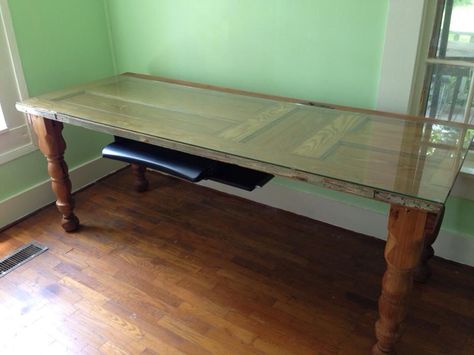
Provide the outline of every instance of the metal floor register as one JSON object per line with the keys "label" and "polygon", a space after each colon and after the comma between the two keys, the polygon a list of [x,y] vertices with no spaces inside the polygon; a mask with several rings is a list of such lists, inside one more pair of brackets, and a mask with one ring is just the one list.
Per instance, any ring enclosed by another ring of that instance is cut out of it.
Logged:
{"label": "metal floor register", "polygon": [[48,249],[48,247],[37,242],[34,241],[19,248],[5,258],[0,259],[0,278],[17,268],[35,257],[39,255]]}

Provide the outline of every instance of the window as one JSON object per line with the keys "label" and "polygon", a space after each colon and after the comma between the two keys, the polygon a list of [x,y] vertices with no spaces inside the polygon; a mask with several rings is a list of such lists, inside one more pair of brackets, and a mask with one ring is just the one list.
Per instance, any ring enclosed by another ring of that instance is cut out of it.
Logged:
{"label": "window", "polygon": [[0,107],[0,132],[6,130],[7,128],[5,120],[1,106]]}
{"label": "window", "polygon": [[18,56],[6,0],[0,0],[0,163],[6,162],[35,149],[32,143],[29,126],[27,124],[24,115],[18,112],[15,108],[15,103],[20,100],[26,98],[26,90]]}
{"label": "window", "polygon": [[474,125],[474,110],[473,106],[474,90],[474,0],[438,0],[436,9],[433,13],[433,29],[427,55],[425,76],[419,109],[419,113],[425,116],[442,120],[453,121]]}

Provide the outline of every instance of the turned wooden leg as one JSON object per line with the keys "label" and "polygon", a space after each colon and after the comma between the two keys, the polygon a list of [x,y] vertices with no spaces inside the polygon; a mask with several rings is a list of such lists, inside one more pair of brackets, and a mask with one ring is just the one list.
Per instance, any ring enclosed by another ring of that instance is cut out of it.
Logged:
{"label": "turned wooden leg", "polygon": [[382,281],[382,291],[379,301],[379,319],[376,323],[375,329],[378,342],[373,346],[372,354],[388,354],[393,353],[395,344],[400,336],[400,326],[406,315],[407,302],[413,283],[414,272],[419,262],[423,248],[424,231],[427,218],[427,212],[396,205],[391,205],[388,227],[388,237],[385,249],[385,258],[388,266]]}
{"label": "turned wooden leg", "polygon": [[146,167],[138,164],[132,164],[134,163],[131,164],[132,172],[135,178],[134,183],[134,189],[139,192],[142,192],[147,190],[149,185],[148,180],[147,180],[145,175],[146,171]]}
{"label": "turned wooden leg", "polygon": [[38,143],[41,151],[47,159],[48,165],[48,172],[51,178],[52,184],[52,189],[56,196],[56,204],[58,209],[62,215],[62,227],[67,232],[71,232],[77,230],[79,226],[79,221],[73,212],[74,206],[74,202],[71,193],[71,183],[68,173],[68,167],[64,159],[64,153],[66,145],[62,135],[63,124],[60,122],[43,118],[39,116],[31,116],[31,120],[35,131],[38,137]]}
{"label": "turned wooden leg", "polygon": [[424,283],[430,278],[432,273],[428,263],[430,259],[434,256],[434,250],[432,246],[436,239],[439,233],[440,229],[444,216],[444,207],[437,213],[429,213],[427,217],[427,221],[425,229],[424,248],[422,253],[420,262],[415,272],[415,281],[420,283]]}

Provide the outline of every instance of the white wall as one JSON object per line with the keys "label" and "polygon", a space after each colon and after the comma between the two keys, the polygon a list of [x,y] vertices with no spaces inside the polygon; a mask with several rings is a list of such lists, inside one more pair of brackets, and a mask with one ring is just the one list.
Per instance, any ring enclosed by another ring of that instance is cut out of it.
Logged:
{"label": "white wall", "polygon": [[389,13],[387,23],[385,41],[377,105],[377,110],[402,113],[408,113],[413,87],[412,83],[415,75],[415,70],[420,37],[422,33],[424,7],[425,0],[390,0]]}

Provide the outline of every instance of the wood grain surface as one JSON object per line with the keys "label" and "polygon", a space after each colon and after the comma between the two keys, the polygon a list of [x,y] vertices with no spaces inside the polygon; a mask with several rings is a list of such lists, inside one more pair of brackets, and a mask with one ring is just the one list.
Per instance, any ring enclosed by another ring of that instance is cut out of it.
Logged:
{"label": "wood grain surface", "polygon": [[[376,199],[381,196],[407,206],[435,211],[439,210],[449,194],[467,151],[471,135],[466,133],[471,127],[457,124],[435,122],[420,118],[416,120],[408,116],[402,118],[380,112],[336,107],[320,107],[312,103],[226,89],[130,74],[115,77],[27,100],[16,106],[24,112],[154,144],[240,165],[278,175],[320,184],[322,178],[336,181],[335,186],[347,186],[346,191]],[[372,189],[370,196],[366,196],[367,189]]]}
{"label": "wood grain surface", "polygon": [[[380,288],[380,277],[385,269],[384,242],[158,174],[148,173],[150,188],[147,193],[130,192],[134,179],[128,168],[75,195],[84,227],[72,235],[65,234],[56,222],[57,212],[53,205],[0,233],[0,255],[5,255],[15,248],[33,239],[50,246],[48,251],[0,279],[0,354],[273,354],[368,354],[375,340],[373,325],[378,316],[376,309]],[[473,354],[474,347],[474,269],[434,257],[432,261],[433,276],[429,283],[415,286],[409,304],[411,308],[404,334],[396,348],[398,354]],[[396,262],[397,255],[388,250],[390,262]]]}

